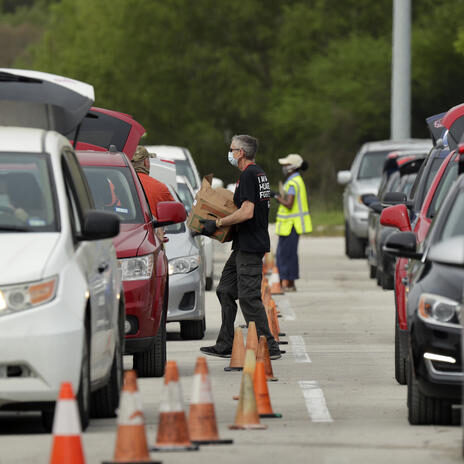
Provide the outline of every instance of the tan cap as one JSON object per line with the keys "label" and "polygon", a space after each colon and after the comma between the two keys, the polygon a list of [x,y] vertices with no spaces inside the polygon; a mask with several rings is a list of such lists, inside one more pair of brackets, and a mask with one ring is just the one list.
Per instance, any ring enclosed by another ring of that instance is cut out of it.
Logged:
{"label": "tan cap", "polygon": [[298,154],[290,154],[283,158],[278,159],[278,162],[282,165],[290,165],[296,168],[300,168],[303,163],[303,158]]}
{"label": "tan cap", "polygon": [[137,163],[142,161],[147,158],[150,158],[150,155],[147,149],[143,146],[139,145],[136,149],[135,153],[132,159],[132,163]]}

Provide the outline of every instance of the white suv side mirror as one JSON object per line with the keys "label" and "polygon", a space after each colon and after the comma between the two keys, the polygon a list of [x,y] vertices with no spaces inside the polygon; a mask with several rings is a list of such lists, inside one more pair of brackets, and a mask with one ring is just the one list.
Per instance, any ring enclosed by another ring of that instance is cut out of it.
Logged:
{"label": "white suv side mirror", "polygon": [[347,170],[343,171],[339,171],[337,174],[337,182],[342,185],[346,185],[347,184],[352,180],[351,171]]}

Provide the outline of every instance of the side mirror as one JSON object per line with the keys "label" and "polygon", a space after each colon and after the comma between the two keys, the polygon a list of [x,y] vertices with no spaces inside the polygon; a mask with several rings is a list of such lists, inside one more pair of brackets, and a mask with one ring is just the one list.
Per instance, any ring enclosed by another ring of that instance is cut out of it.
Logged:
{"label": "side mirror", "polygon": [[157,218],[152,222],[155,228],[183,222],[186,220],[186,212],[185,208],[183,204],[179,202],[170,201],[168,202],[159,202],[157,205]]}
{"label": "side mirror", "polygon": [[389,206],[401,204],[405,204],[407,200],[407,195],[401,192],[387,192],[383,195],[382,202],[384,205]]}
{"label": "side mirror", "polygon": [[456,236],[431,246],[427,256],[428,260],[441,264],[460,267],[464,267],[464,236]]}
{"label": "side mirror", "polygon": [[411,226],[407,208],[404,204],[399,204],[397,205],[391,206],[384,209],[381,213],[380,219],[380,223],[385,226],[395,227],[402,231],[412,231]]}
{"label": "side mirror", "polygon": [[347,170],[343,171],[339,171],[337,174],[337,182],[341,185],[345,185],[349,183],[352,179],[351,172]]}
{"label": "side mirror", "polygon": [[371,210],[380,215],[384,208],[380,202],[378,201],[377,201],[370,203],[368,206]]}
{"label": "side mirror", "polygon": [[85,214],[81,234],[79,238],[80,241],[91,241],[111,238],[116,236],[119,234],[120,226],[120,218],[114,213],[94,210],[90,210]]}
{"label": "side mirror", "polygon": [[397,257],[410,258],[419,260],[422,259],[423,253],[417,253],[417,242],[415,234],[412,232],[393,232],[387,239],[383,247],[383,251],[388,254]]}
{"label": "side mirror", "polygon": [[377,196],[369,193],[370,194],[365,194],[361,195],[361,200],[365,206],[370,207],[371,204],[379,201]]}

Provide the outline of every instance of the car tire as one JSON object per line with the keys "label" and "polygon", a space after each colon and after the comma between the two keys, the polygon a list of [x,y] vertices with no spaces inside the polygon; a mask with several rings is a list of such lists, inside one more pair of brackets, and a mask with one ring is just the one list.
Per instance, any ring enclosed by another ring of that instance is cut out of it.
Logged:
{"label": "car tire", "polygon": [[199,340],[204,338],[206,324],[205,320],[205,316],[202,320],[185,321],[180,321],[180,335],[182,339],[187,340]]}
{"label": "car tire", "polygon": [[155,340],[151,348],[147,351],[134,354],[133,361],[134,368],[137,372],[138,377],[163,377],[164,375],[167,355],[166,338],[166,323],[167,301],[167,297],[165,297],[165,302],[162,313],[162,317],[158,331],[155,337]]}
{"label": "car tire", "polygon": [[405,353],[400,342],[398,315],[396,311],[395,326],[395,377],[397,381],[401,385],[405,385],[407,382],[407,353]]}
{"label": "car tire", "polygon": [[116,417],[116,410],[119,405],[120,393],[122,388],[124,371],[123,360],[123,342],[125,335],[124,333],[125,307],[123,299],[121,297],[120,302],[118,324],[118,331],[114,354],[109,381],[105,386],[92,393],[91,398],[91,417],[98,418],[105,418]]}
{"label": "car tire", "polygon": [[347,256],[351,259],[357,259],[364,258],[365,254],[364,240],[360,239],[354,234],[352,232],[349,227],[348,223],[345,223],[345,240],[346,244]]}
{"label": "car tire", "polygon": [[374,279],[376,276],[377,267],[372,265],[369,265],[369,277],[372,279]]}
{"label": "car tire", "polygon": [[211,277],[206,277],[205,282],[205,290],[208,291],[212,290],[213,288],[213,280],[214,282],[213,276],[209,276]]}
{"label": "car tire", "polygon": [[420,392],[417,381],[414,375],[412,363],[408,361],[408,420],[411,425],[452,425],[452,406],[451,402],[443,399],[427,397]]}

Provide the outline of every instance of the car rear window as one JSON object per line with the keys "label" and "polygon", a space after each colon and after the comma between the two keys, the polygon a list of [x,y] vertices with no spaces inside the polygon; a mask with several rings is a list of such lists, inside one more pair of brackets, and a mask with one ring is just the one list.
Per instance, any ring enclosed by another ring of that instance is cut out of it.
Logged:
{"label": "car rear window", "polygon": [[367,152],[363,155],[358,173],[358,179],[362,179],[379,178],[382,176],[382,172],[384,163],[386,156],[392,151],[374,151],[370,152]]}
{"label": "car rear window", "polygon": [[[123,150],[131,129],[131,125],[117,118],[101,113],[93,112],[89,112],[82,122],[78,135],[78,141],[108,149],[113,144],[119,152],[123,152]],[[73,140],[75,136],[75,131],[67,135],[68,139]]]}
{"label": "car rear window", "polygon": [[120,167],[98,166],[84,166],[83,169],[93,197],[97,209],[116,213],[119,216],[122,223],[143,223],[143,217],[137,193],[132,175],[128,168]]}

